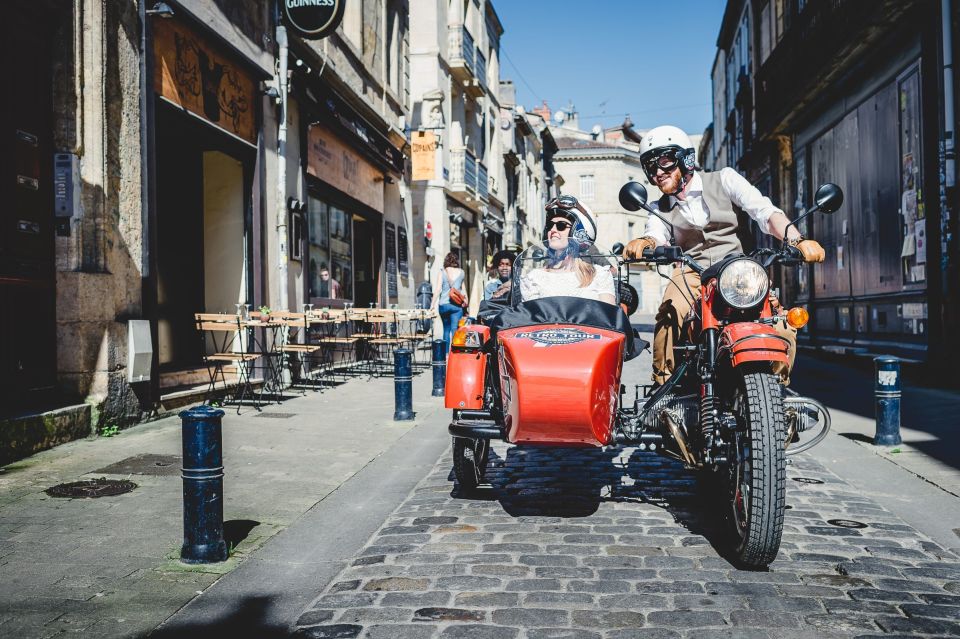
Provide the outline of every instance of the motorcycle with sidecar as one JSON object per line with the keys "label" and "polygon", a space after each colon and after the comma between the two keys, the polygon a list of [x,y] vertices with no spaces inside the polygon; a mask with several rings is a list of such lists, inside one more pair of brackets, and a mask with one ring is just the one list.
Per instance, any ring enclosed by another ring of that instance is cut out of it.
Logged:
{"label": "motorcycle with sidecar", "polygon": [[[700,275],[703,289],[674,346],[676,369],[663,386],[637,386],[631,398],[621,384],[623,365],[646,347],[619,305],[577,297],[524,299],[522,281],[526,273],[543,265],[544,250],[532,246],[517,257],[508,301],[482,308],[478,320],[456,330],[447,362],[445,405],[454,412],[449,428],[453,445],[453,469],[461,491],[468,493],[484,481],[492,439],[520,446],[588,447],[626,445],[672,458],[722,484],[731,535],[731,557],[744,567],[761,568],[776,559],[782,535],[786,488],[785,455],[800,453],[822,441],[830,427],[830,414],[820,402],[791,393],[773,372],[773,362],[787,362],[787,343],[773,328],[775,322],[787,322],[796,329],[807,323],[805,308],[776,313],[771,300],[768,267],[798,265],[803,261],[796,249],[785,242],[778,248],[731,255],[705,269],[675,246],[648,249],[638,261],[596,251],[583,257],[597,269],[617,269],[621,280],[629,280],[631,262],[686,266]],[[647,202],[645,187],[632,181],[620,190],[620,205],[661,217]],[[815,192],[815,206],[803,214],[834,212],[842,204],[842,191],[827,183]]]}

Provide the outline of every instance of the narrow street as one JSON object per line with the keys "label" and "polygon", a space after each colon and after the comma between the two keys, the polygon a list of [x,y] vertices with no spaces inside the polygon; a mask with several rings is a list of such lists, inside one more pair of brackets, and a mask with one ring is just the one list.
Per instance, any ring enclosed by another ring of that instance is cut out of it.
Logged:
{"label": "narrow street", "polygon": [[[453,481],[449,448],[425,469],[426,476],[390,508],[380,503],[385,518],[371,529],[370,516],[338,516],[349,503],[391,486],[401,455],[395,455],[355,487],[352,480],[262,550],[268,556],[276,543],[292,554],[329,553],[345,567],[323,573],[323,583],[298,578],[298,597],[310,603],[282,620],[275,607],[291,593],[269,595],[271,587],[283,589],[275,574],[264,582],[253,561],[225,577],[161,627],[155,636],[174,637],[196,631],[258,629],[257,636],[283,636],[293,626],[304,637],[792,637],[953,636],[960,632],[960,566],[955,535],[936,542],[916,528],[931,524],[925,516],[912,523],[879,503],[874,495],[895,492],[884,486],[868,493],[847,480],[830,458],[851,457],[851,440],[835,433],[813,454],[790,458],[788,469],[788,510],[780,555],[767,572],[738,571],[725,557],[725,533],[719,524],[724,507],[676,462],[633,448],[598,450],[523,449],[498,443],[493,446],[487,484],[472,495],[460,494]],[[869,467],[881,468],[890,483],[912,491],[915,477],[868,451],[851,476],[858,481]],[[934,496],[916,493],[948,520],[960,511],[960,499],[927,484]],[[649,370],[649,353],[626,365],[625,382],[643,381]],[[443,436],[431,431],[424,445],[434,448]],[[808,358],[806,375],[816,378],[818,362]],[[342,539],[353,539],[354,551],[345,553]]]}

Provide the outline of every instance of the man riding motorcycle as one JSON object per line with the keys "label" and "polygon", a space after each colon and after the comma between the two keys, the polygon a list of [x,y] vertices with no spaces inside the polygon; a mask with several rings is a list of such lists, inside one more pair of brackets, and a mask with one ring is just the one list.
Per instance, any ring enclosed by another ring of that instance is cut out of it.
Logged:
{"label": "man riding motorcycle", "polygon": [[[698,172],[695,160],[695,151],[687,135],[679,127],[661,126],[649,131],[643,138],[640,148],[642,166],[650,182],[664,193],[658,202],[658,211],[674,226],[675,242],[688,255],[705,267],[732,253],[743,253],[743,248],[737,233],[739,229],[738,214],[746,214],[758,224],[763,232],[782,240],[789,221],[785,214],[735,170],[726,167],[716,172]],[[663,296],[655,322],[653,356],[653,382],[662,385],[671,375],[675,362],[673,347],[679,336],[683,322],[699,295],[701,284],[700,277],[687,267],[675,267]],[[630,241],[623,252],[626,258],[640,258],[645,249],[668,244],[670,231],[660,219],[650,215],[643,236]],[[824,250],[816,240],[805,239],[795,227],[789,227],[787,241],[797,248],[806,262],[823,262]],[[796,331],[780,321],[775,327],[778,333],[789,341],[789,365],[774,371],[786,381],[793,363],[796,343]]]}

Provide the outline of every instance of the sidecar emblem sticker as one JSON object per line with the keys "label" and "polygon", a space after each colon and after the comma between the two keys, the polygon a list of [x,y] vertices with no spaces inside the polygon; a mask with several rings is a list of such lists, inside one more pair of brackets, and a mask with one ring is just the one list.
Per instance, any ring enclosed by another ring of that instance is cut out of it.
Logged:
{"label": "sidecar emblem sticker", "polygon": [[530,339],[543,346],[564,345],[576,343],[591,339],[600,339],[600,335],[586,332],[578,329],[556,328],[550,329],[543,329],[531,332],[517,333],[517,337],[523,339]]}

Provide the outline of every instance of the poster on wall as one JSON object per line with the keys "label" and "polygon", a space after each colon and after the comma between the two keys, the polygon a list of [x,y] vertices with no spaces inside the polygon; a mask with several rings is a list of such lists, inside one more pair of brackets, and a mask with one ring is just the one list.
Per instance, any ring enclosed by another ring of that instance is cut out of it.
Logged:
{"label": "poster on wall", "polygon": [[384,222],[386,258],[385,263],[387,286],[387,296],[394,299],[398,296],[397,279],[396,226],[389,222]]}
{"label": "poster on wall", "polygon": [[408,251],[407,236],[406,228],[402,226],[398,228],[398,267],[400,275],[405,278],[409,277]]}

